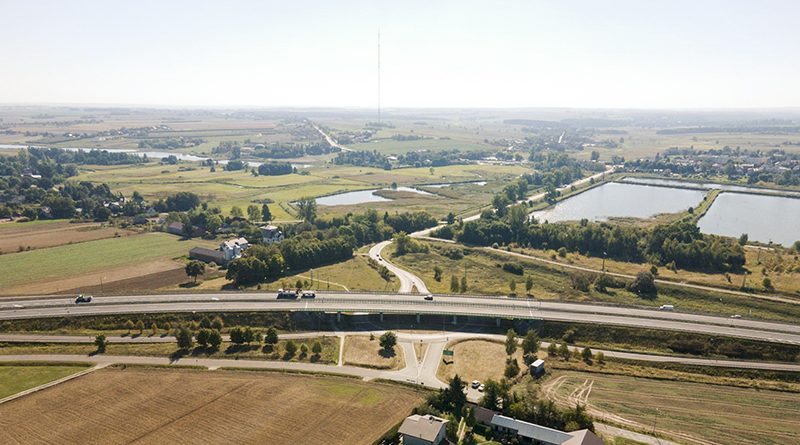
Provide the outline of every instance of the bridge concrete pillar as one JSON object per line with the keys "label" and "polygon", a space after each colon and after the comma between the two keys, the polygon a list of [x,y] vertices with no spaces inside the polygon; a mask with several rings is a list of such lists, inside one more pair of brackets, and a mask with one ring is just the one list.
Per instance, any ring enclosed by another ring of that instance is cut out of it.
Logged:
{"label": "bridge concrete pillar", "polygon": [[384,320],[384,314],[382,311],[380,314],[380,322],[383,322]]}
{"label": "bridge concrete pillar", "polygon": [[501,326],[501,318],[497,317],[499,318],[496,318],[496,326],[499,327]]}
{"label": "bridge concrete pillar", "polygon": [[452,323],[453,325],[457,324],[457,317],[455,314],[453,317]]}
{"label": "bridge concrete pillar", "polygon": [[337,312],[336,318],[337,322],[341,322],[341,312]]}
{"label": "bridge concrete pillar", "polygon": [[421,315],[420,314],[416,314],[416,323],[419,324],[421,319]]}

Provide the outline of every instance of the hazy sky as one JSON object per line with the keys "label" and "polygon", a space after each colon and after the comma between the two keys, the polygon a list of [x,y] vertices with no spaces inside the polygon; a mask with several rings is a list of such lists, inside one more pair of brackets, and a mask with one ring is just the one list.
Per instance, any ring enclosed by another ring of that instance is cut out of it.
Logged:
{"label": "hazy sky", "polygon": [[377,34],[381,31],[382,103],[385,107],[800,107],[800,2],[795,0],[709,1],[532,1],[302,1],[74,1],[0,0],[0,103],[82,103],[240,106],[377,106]]}

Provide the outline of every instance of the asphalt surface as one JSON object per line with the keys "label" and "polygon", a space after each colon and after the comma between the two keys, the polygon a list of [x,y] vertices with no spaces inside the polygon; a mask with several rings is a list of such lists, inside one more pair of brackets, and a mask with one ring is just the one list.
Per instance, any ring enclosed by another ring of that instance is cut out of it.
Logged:
{"label": "asphalt surface", "polygon": [[399,293],[408,293],[413,292],[415,288],[417,293],[428,294],[429,292],[422,279],[412,273],[398,267],[382,257],[381,253],[383,249],[393,242],[390,240],[378,243],[369,250],[369,257],[383,265],[399,279],[400,283]]}
{"label": "asphalt surface", "polygon": [[274,293],[231,293],[136,295],[107,297],[95,297],[91,303],[75,304],[72,298],[32,297],[0,299],[0,320],[73,316],[140,313],[276,311],[387,313],[392,314],[430,314],[454,316],[457,325],[459,316],[468,316],[547,320],[572,322],[606,324],[631,327],[661,329],[745,338],[781,343],[800,344],[800,326],[796,325],[742,318],[738,319],[646,309],[588,304],[554,302],[529,299],[479,296],[453,296],[435,295],[433,301],[425,301],[421,295],[408,294],[352,293],[318,292],[316,299],[278,299]]}

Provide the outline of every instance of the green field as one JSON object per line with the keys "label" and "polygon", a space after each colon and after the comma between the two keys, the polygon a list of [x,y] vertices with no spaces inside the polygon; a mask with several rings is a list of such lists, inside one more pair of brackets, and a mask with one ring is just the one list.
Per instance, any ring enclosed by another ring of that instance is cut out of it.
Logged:
{"label": "green field", "polygon": [[[227,172],[220,169],[212,173],[208,167],[200,167],[193,163],[181,163],[177,165],[161,165],[152,163],[143,165],[83,168],[76,180],[108,184],[112,189],[128,196],[137,190],[148,200],[156,200],[181,191],[190,191],[199,195],[201,199],[228,212],[232,206],[246,207],[264,200],[271,200],[270,208],[276,221],[296,219],[289,203],[305,197],[316,197],[357,190],[388,187],[393,183],[404,186],[483,180],[490,181],[486,186],[467,185],[450,188],[430,190],[435,196],[423,196],[416,194],[406,194],[391,201],[370,204],[371,208],[389,212],[428,209],[437,216],[445,216],[449,211],[472,212],[489,203],[493,195],[510,181],[527,170],[521,166],[458,165],[435,168],[432,174],[429,168],[411,168],[388,171],[377,168],[327,165],[309,168],[309,175],[254,176],[245,171]],[[319,207],[319,214],[343,214],[363,211],[364,205]]]}
{"label": "green field", "polygon": [[170,259],[188,255],[188,250],[192,247],[200,245],[208,247],[215,246],[214,242],[197,240],[185,241],[176,236],[162,233],[149,233],[125,237],[105,239],[5,255],[0,255],[0,289],[31,282],[43,282],[117,267],[132,266],[149,261],[161,259]]}
{"label": "green field", "polygon": [[85,365],[46,366],[24,365],[19,366],[11,364],[7,365],[0,365],[0,399],[69,375],[87,369]]}
{"label": "green field", "polygon": [[608,422],[624,424],[631,421],[634,427],[650,431],[653,427],[662,434],[678,439],[689,437],[709,440],[715,443],[760,444],[787,444],[800,442],[800,395],[795,393],[739,388],[704,384],[574,372],[560,372],[543,386],[562,403],[587,402],[591,414]]}

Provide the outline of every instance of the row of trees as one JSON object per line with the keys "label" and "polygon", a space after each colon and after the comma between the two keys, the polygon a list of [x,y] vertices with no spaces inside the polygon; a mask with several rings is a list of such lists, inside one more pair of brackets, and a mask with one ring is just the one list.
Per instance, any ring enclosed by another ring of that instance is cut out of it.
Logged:
{"label": "row of trees", "polygon": [[566,252],[576,252],[598,257],[602,256],[630,262],[646,262],[692,270],[705,270],[719,272],[738,270],[745,264],[744,249],[735,240],[713,235],[702,234],[694,222],[682,221],[650,228],[627,227],[605,223],[592,223],[584,220],[577,224],[570,223],[542,224],[528,221],[526,209],[522,206],[511,206],[503,218],[486,211],[477,221],[459,222],[434,232],[433,236],[448,239],[454,239],[467,244],[487,246],[495,244],[506,245],[513,242],[538,249],[562,249]]}

